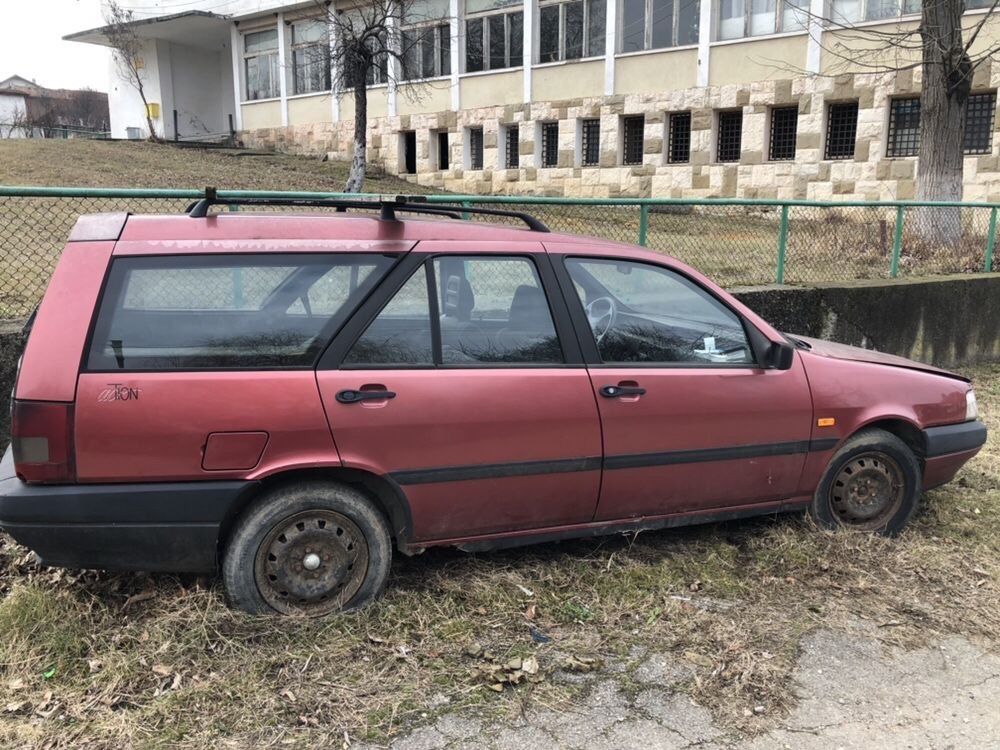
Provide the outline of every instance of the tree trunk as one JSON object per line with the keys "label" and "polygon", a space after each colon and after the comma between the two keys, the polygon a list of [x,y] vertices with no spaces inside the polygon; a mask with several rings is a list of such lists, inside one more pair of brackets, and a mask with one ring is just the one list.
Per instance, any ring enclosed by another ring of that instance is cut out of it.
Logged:
{"label": "tree trunk", "polygon": [[[964,50],[961,25],[964,0],[925,0],[922,4],[922,85],[920,115],[920,136],[916,194],[918,200],[961,201],[963,193],[963,146],[967,107],[973,70],[971,62]],[[928,208],[915,210],[915,228],[920,239],[937,244],[951,245],[959,241],[961,234],[961,214],[958,208]]]}
{"label": "tree trunk", "polygon": [[361,83],[355,83],[354,91],[355,112],[353,154],[348,178],[345,188],[345,192],[358,193],[362,191],[364,183],[366,167],[367,129],[367,102],[366,69],[360,71],[354,78]]}

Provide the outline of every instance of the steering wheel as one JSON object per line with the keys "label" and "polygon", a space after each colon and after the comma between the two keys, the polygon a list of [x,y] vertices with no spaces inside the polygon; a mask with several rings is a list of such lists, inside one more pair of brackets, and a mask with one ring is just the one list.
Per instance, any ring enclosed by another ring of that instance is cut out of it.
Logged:
{"label": "steering wheel", "polygon": [[617,305],[611,297],[605,296],[593,300],[585,306],[586,316],[598,343],[602,340],[613,327],[617,319]]}

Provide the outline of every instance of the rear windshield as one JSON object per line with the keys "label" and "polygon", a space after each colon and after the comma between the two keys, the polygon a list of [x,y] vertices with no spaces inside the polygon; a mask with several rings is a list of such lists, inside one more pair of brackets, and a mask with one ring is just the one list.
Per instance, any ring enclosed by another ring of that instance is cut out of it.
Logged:
{"label": "rear windshield", "polygon": [[379,282],[394,261],[392,256],[373,254],[309,254],[142,257],[120,258],[113,262],[96,322],[87,361],[88,370],[139,370],[275,368],[312,366],[331,337],[366,294]]}

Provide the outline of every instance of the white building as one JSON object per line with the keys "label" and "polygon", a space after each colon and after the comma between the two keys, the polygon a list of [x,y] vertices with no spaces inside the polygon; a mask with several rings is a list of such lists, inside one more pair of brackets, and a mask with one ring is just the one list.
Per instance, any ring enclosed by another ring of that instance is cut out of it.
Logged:
{"label": "white building", "polygon": [[[857,50],[857,38],[868,32],[914,31],[919,23],[919,0],[406,0],[420,5],[419,21],[400,29],[418,42],[411,69],[375,75],[368,89],[369,158],[391,172],[431,187],[462,192],[525,193],[603,197],[609,196],[905,199],[914,197],[919,122],[920,79],[917,52],[886,49]],[[266,0],[162,0],[160,7],[185,11],[136,21],[136,30],[146,41],[146,88],[158,134],[167,138],[227,133],[231,126],[248,145],[350,158],[354,111],[352,95],[330,89],[335,76],[315,65],[316,54],[331,45],[322,4]],[[966,198],[1000,200],[1000,135],[996,118],[1000,62],[989,60],[976,70],[966,132]],[[111,126],[116,137],[146,136],[146,119],[133,89],[112,75]],[[971,47],[973,53],[1000,47],[1000,16],[989,19]],[[991,13],[992,0],[966,0],[969,26]],[[105,44],[101,29],[71,35],[67,39]],[[873,72],[873,67],[901,67],[898,73]]]}

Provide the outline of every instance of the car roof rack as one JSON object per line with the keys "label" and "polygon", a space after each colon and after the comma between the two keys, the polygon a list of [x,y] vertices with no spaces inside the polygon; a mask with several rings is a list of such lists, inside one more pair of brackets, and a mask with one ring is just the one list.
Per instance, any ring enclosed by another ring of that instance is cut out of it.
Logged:
{"label": "car roof rack", "polygon": [[205,197],[194,202],[187,207],[186,212],[190,218],[206,218],[212,206],[273,206],[334,208],[339,212],[345,212],[349,209],[360,210],[378,210],[380,221],[397,221],[396,212],[414,213],[461,219],[470,214],[516,218],[521,221],[532,231],[550,233],[546,225],[530,214],[512,210],[441,204],[428,204],[425,196],[410,196],[400,195],[372,200],[332,198],[220,197],[216,189],[210,187],[205,189]]}

